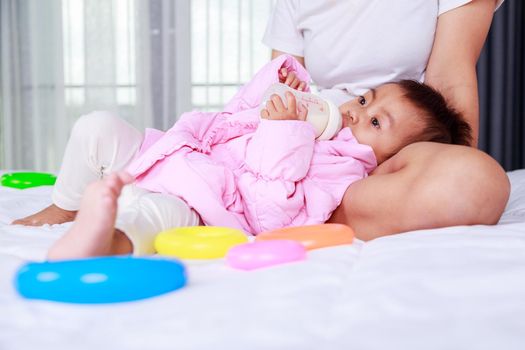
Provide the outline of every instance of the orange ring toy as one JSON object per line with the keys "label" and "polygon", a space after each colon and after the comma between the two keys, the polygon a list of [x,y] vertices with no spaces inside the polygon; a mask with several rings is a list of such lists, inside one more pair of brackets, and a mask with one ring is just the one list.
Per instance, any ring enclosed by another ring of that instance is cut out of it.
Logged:
{"label": "orange ring toy", "polygon": [[278,240],[292,240],[297,241],[303,244],[307,250],[339,245],[352,244],[354,237],[354,231],[348,226],[341,224],[319,224],[321,225],[316,225],[293,227],[278,229],[261,233],[256,237],[255,241]]}

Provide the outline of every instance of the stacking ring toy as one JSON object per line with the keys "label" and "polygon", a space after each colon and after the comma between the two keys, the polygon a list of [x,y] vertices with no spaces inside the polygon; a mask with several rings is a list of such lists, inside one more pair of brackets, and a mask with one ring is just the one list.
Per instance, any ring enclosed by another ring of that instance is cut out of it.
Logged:
{"label": "stacking ring toy", "polygon": [[56,180],[56,176],[47,173],[29,172],[16,172],[12,173],[8,173],[1,175],[0,182],[2,186],[10,187],[19,189],[23,189],[32,187],[43,186],[50,186],[55,184]]}
{"label": "stacking ring toy", "polygon": [[280,264],[303,260],[306,258],[306,249],[301,243],[290,240],[269,240],[239,245],[230,249],[226,257],[226,261],[230,266],[238,269],[249,270]]}
{"label": "stacking ring toy", "polygon": [[210,259],[221,258],[225,256],[229,249],[238,244],[246,243],[248,240],[245,234],[239,230],[225,227],[205,226],[195,226],[191,227],[184,227],[172,229],[159,233],[155,240],[155,248],[159,254],[177,257],[183,259]]}
{"label": "stacking ring toy", "polygon": [[180,262],[173,260],[124,257],[104,257],[75,260],[37,263],[29,263],[20,268],[15,279],[15,286],[21,296],[30,299],[37,299],[71,303],[87,304],[125,302],[147,298],[173,291],[182,287],[187,283],[185,268]]}
{"label": "stacking ring toy", "polygon": [[280,239],[283,240],[294,240],[303,244],[306,248],[308,250],[338,245],[349,244],[353,243],[354,234],[353,230],[348,226],[340,224],[323,224],[319,225],[303,226],[285,228],[261,233],[256,237],[255,241],[264,241]]}

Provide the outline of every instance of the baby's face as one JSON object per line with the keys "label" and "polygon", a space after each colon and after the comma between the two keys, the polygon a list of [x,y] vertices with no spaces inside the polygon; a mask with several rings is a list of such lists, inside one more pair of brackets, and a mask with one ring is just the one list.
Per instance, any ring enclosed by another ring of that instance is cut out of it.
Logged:
{"label": "baby's face", "polygon": [[378,163],[381,163],[405,146],[407,139],[421,130],[423,123],[419,117],[420,111],[405,98],[403,90],[397,84],[385,84],[341,105],[339,109],[343,118],[343,127],[350,127],[353,134],[360,143],[371,146],[376,156]]}

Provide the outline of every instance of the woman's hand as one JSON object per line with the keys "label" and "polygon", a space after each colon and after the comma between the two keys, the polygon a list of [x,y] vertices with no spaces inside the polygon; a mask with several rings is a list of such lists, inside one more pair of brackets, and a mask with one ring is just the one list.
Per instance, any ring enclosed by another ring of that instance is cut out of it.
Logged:
{"label": "woman's hand", "polygon": [[281,68],[279,71],[279,82],[299,91],[304,91],[307,83],[298,79],[295,72],[288,72],[287,68]]}
{"label": "woman's hand", "polygon": [[271,120],[306,120],[307,110],[304,106],[300,105],[298,106],[294,95],[290,92],[286,92],[286,105],[283,101],[280,96],[275,94],[268,100],[266,104],[266,108],[262,109],[260,114],[261,118]]}

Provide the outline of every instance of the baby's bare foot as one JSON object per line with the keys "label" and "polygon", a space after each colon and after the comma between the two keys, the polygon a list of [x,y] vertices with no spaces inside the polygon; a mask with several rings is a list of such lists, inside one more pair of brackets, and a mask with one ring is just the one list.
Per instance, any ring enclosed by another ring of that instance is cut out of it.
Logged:
{"label": "baby's bare foot", "polygon": [[109,175],[107,178],[93,183],[87,187],[81,202],[80,209],[70,230],[52,246],[48,254],[48,259],[64,259],[106,255],[110,254],[111,246],[115,232],[114,227],[117,208],[117,200],[121,192],[123,186],[134,181],[129,174],[123,172]]}
{"label": "baby's bare foot", "polygon": [[11,223],[15,225],[36,226],[41,226],[45,224],[59,224],[67,222],[73,221],[76,215],[77,211],[71,211],[65,210],[53,204],[46,208],[36,213],[26,217],[14,221]]}

